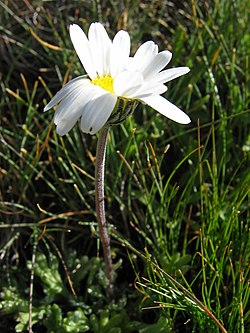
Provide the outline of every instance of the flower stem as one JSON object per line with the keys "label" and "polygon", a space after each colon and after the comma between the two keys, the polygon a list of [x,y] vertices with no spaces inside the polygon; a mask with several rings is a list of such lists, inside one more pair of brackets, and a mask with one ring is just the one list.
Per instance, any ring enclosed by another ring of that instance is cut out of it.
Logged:
{"label": "flower stem", "polygon": [[108,233],[105,214],[104,191],[104,176],[105,162],[106,148],[107,138],[109,131],[109,126],[104,126],[100,131],[97,146],[96,156],[95,175],[95,190],[96,210],[100,236],[106,266],[106,270],[109,283],[108,286],[108,294],[112,299],[113,293],[113,276],[112,261],[110,243],[110,239]]}

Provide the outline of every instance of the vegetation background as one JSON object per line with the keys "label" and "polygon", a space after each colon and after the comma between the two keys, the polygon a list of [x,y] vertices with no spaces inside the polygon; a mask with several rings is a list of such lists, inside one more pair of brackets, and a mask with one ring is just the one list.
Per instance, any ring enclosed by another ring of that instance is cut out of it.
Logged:
{"label": "vegetation background", "polygon": [[[180,1],[126,1],[0,0],[0,74],[1,146],[0,299],[0,332],[135,332],[144,333],[167,332],[250,332],[249,291],[249,153],[250,147],[249,124],[249,4],[248,0]],[[68,30],[69,23],[77,23],[86,31],[92,21],[102,21],[112,38],[118,29],[128,30],[132,40],[132,55],[143,41],[154,40],[161,50],[167,49],[174,53],[169,67],[189,66],[192,72],[168,84],[167,98],[188,113],[192,120],[190,126],[179,125],[158,114],[148,107],[142,106],[123,125],[112,128],[109,139],[106,172],[106,207],[111,236],[113,258],[116,272],[115,289],[116,302],[111,303],[106,296],[106,279],[94,208],[94,167],[97,136],[82,135],[77,125],[67,136],[60,138],[55,132],[52,110],[44,114],[43,107],[62,85],[83,72],[70,40]]]}

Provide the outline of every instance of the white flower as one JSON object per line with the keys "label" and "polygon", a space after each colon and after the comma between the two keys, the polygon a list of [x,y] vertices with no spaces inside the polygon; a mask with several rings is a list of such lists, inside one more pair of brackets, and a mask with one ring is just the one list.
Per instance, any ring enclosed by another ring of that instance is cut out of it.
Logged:
{"label": "white flower", "polygon": [[86,76],[80,76],[72,80],[65,85],[61,89],[44,108],[45,112],[60,103],[56,110],[54,120],[58,135],[64,135],[70,131],[80,117],[81,119],[80,126],[82,131],[87,133],[94,134],[103,127],[110,117],[113,111],[118,104],[118,100],[123,99],[130,101],[140,101],[147,104],[165,116],[181,124],[186,124],[190,122],[190,118],[181,110],[160,95],[165,92],[168,88],[163,84],[171,80],[189,72],[189,67],[181,67],[163,70],[171,59],[172,55],[169,51],[163,51],[158,53],[158,46],[152,41],[148,41],[141,45],[133,57],[130,57],[130,39],[129,35],[126,31],[120,30],[111,41],[103,25],[99,23],[93,23],[89,26],[88,39],[82,29],[76,24],[70,25],[70,36],[77,54],[87,74]]}

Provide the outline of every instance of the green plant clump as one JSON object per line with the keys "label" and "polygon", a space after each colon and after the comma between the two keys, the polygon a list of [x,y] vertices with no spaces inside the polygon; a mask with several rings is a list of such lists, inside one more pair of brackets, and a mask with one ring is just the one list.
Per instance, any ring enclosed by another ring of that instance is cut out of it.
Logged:
{"label": "green plant clump", "polygon": [[[249,155],[250,147],[249,124],[249,9],[247,0],[227,1],[131,1],[16,1],[0,0],[0,44],[1,48],[0,77],[1,92],[0,155],[0,332],[92,332],[96,333],[215,332],[250,332],[249,289],[249,262],[250,249],[249,226]],[[114,301],[110,300],[106,291],[108,285],[95,215],[94,173],[97,136],[83,135],[77,125],[64,138],[57,135],[52,121],[54,110],[43,113],[43,109],[53,95],[69,80],[85,73],[70,41],[68,30],[69,23],[78,23],[87,33],[90,23],[100,21],[112,37],[120,29],[127,30],[132,38],[132,56],[141,43],[150,39],[158,44],[160,50],[170,50],[174,56],[168,67],[190,66],[190,73],[168,84],[168,91],[163,95],[187,113],[192,120],[190,125],[182,125],[172,122],[143,104],[121,125],[112,127],[108,138],[105,180],[105,200],[115,274]]]}

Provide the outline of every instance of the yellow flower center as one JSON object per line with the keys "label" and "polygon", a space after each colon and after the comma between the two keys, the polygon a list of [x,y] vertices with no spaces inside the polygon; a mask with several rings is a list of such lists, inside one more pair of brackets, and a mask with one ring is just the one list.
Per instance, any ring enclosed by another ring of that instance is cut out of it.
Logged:
{"label": "yellow flower center", "polygon": [[101,77],[97,77],[91,81],[92,84],[97,85],[104,89],[105,90],[110,91],[108,92],[114,93],[113,85],[114,81],[114,79],[110,76],[105,76]]}

